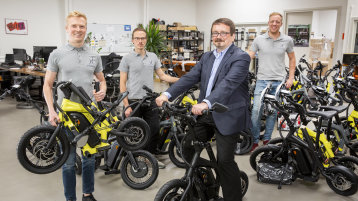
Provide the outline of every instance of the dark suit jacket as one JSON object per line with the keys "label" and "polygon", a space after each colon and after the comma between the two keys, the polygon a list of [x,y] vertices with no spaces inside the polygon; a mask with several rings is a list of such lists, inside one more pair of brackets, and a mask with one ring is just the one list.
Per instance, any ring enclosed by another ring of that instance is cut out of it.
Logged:
{"label": "dark suit jacket", "polygon": [[[245,52],[233,45],[231,45],[222,60],[214,78],[214,84],[210,95],[206,98],[212,105],[216,102],[223,104],[229,107],[228,111],[224,113],[219,113],[213,112],[213,118],[217,128],[221,134],[226,135],[234,134],[251,127],[251,121],[248,109],[250,102],[248,82],[247,80],[250,61],[250,56]],[[199,103],[205,98],[206,91],[215,57],[212,51],[204,53],[199,63],[196,64],[194,68],[168,89],[167,92],[171,94],[171,100],[175,98],[196,83],[201,82],[200,87]]]}

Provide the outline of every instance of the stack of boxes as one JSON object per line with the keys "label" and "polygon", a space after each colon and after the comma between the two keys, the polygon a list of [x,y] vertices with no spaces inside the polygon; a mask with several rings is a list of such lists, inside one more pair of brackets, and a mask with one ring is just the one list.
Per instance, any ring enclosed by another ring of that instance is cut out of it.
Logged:
{"label": "stack of boxes", "polygon": [[334,44],[330,39],[326,39],[325,38],[321,39],[311,39],[310,42],[310,51],[309,55],[311,64],[313,69],[317,66],[317,61],[319,61],[325,66],[329,66],[326,68],[324,68],[322,74],[324,74],[332,65],[332,60]]}

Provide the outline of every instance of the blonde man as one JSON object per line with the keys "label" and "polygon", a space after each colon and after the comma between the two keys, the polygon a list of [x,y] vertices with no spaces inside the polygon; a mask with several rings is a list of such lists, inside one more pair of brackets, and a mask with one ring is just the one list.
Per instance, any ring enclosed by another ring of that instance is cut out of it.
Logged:
{"label": "blonde man", "polygon": [[[272,83],[271,93],[273,93],[282,80],[286,77],[285,62],[285,53],[287,53],[289,60],[289,77],[286,82],[286,87],[290,88],[293,82],[296,62],[293,47],[293,42],[292,38],[280,32],[280,29],[282,25],[282,14],[274,12],[269,15],[268,24],[269,28],[268,32],[255,38],[251,47],[251,50],[248,52],[251,58],[255,58],[256,52],[258,56],[258,66],[256,87],[254,93],[254,102],[251,119],[252,119],[252,131],[254,139],[254,144],[251,151],[258,147],[261,123],[261,118],[262,112],[259,101],[261,93],[268,83]],[[263,144],[267,144],[271,137],[274,126],[277,116],[277,112],[274,112],[266,118],[266,127],[263,140]]]}
{"label": "blonde man", "polygon": [[[84,39],[86,35],[87,27],[87,18],[85,14],[77,11],[73,11],[66,17],[66,31],[68,35],[68,44],[52,52],[49,58],[43,89],[46,102],[49,109],[49,121],[54,127],[60,121],[59,117],[53,106],[52,87],[55,80],[60,81],[67,81],[71,80],[76,86],[81,86],[87,93],[91,97],[97,101],[99,101],[103,99],[106,93],[106,84],[102,70],[102,65],[100,57],[97,53],[90,51],[88,47],[84,44]],[[76,201],[76,181],[75,166],[76,148],[71,145],[71,151],[68,159],[63,166],[62,170],[64,189],[66,200]],[[95,159],[91,157],[82,156],[82,174],[83,192],[82,201],[96,201],[92,194],[94,190],[94,179]],[[93,80],[93,75],[100,81],[100,91],[94,92],[92,84]],[[58,101],[61,106],[63,95],[60,90],[58,96]],[[79,97],[71,97],[72,101],[79,102]],[[71,132],[65,130],[71,138]]]}

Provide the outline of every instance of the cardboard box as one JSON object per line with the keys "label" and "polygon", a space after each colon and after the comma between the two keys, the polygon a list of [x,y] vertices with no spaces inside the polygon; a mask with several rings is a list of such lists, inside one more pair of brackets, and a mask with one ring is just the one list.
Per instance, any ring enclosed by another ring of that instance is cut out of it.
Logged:
{"label": "cardboard box", "polygon": [[249,39],[255,39],[255,35],[249,35]]}
{"label": "cardboard box", "polygon": [[197,31],[197,27],[195,26],[187,26],[186,25],[185,30]]}
{"label": "cardboard box", "polygon": [[173,25],[177,27],[181,27],[182,25],[182,23],[180,22],[173,22]]}
{"label": "cardboard box", "polygon": [[160,25],[162,24],[158,25],[159,29],[159,30],[164,31],[166,31],[166,27],[167,29],[166,25]]}

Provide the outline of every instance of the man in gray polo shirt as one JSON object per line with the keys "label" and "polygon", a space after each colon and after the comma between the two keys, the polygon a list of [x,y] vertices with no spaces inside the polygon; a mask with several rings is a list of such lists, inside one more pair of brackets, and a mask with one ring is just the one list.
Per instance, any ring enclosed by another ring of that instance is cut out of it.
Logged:
{"label": "man in gray polo shirt", "polygon": [[[133,102],[144,97],[146,95],[146,91],[141,88],[145,85],[153,90],[154,88],[154,80],[153,76],[154,72],[158,75],[160,79],[172,83],[176,82],[178,79],[165,74],[161,69],[161,63],[155,54],[145,50],[147,39],[147,35],[145,29],[141,28],[137,28],[133,30],[132,39],[135,49],[123,57],[119,66],[120,74],[120,92],[128,91],[129,93],[128,97],[123,100],[124,107],[126,107]],[[154,109],[157,106],[153,100],[150,107],[142,107],[133,115],[141,117],[147,122],[151,130],[151,141],[147,149],[147,150],[156,155],[156,151],[159,131],[159,118],[158,111]],[[132,112],[132,108],[130,106],[125,112],[127,118]],[[165,168],[164,164],[158,161],[160,168]]]}
{"label": "man in gray polo shirt", "polygon": [[[262,110],[260,106],[260,95],[263,89],[271,82],[272,86],[270,93],[273,94],[280,83],[286,77],[285,62],[285,53],[287,53],[289,60],[289,77],[286,82],[286,88],[290,88],[293,82],[296,62],[293,47],[293,40],[289,36],[282,34],[279,30],[282,25],[282,15],[276,12],[270,13],[268,25],[270,27],[268,32],[255,38],[252,44],[250,52],[248,52],[251,58],[255,58],[256,51],[258,56],[258,66],[256,87],[254,93],[254,101],[251,118],[252,120],[252,130],[254,142],[251,152],[257,147],[258,147],[261,123]],[[266,118],[266,126],[262,144],[267,144],[271,137],[277,116],[276,110],[275,112]]]}
{"label": "man in gray polo shirt", "polygon": [[[84,44],[84,39],[86,35],[87,25],[87,20],[86,15],[77,11],[73,11],[66,17],[66,29],[69,39],[67,45],[58,49],[51,53],[47,67],[43,89],[45,98],[49,111],[49,122],[54,126],[60,121],[59,117],[53,106],[52,86],[55,80],[60,81],[71,81],[77,86],[81,86],[86,92],[88,96],[93,97],[97,101],[101,101],[104,97],[106,93],[106,84],[102,70],[102,66],[100,56],[96,53],[90,51]],[[75,169],[76,147],[71,146],[70,154],[62,169],[62,173],[64,189],[64,193],[67,201],[72,201],[76,200],[76,178]],[[95,161],[94,157],[90,157],[82,156],[82,193],[83,191],[82,201],[96,201],[92,194],[94,191],[94,181]],[[100,91],[94,92],[92,84],[94,76],[100,81]],[[63,95],[61,90],[59,90],[59,104],[61,105]],[[79,97],[74,96],[70,97],[72,101],[79,102]],[[68,135],[72,135],[69,131],[65,131]]]}

